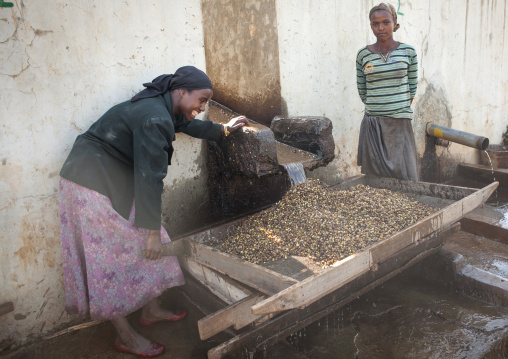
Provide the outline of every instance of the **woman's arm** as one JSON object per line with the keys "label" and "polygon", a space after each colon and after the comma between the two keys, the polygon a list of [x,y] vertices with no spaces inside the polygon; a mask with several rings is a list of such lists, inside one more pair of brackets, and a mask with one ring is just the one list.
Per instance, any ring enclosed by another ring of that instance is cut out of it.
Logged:
{"label": "woman's arm", "polygon": [[411,103],[416,94],[417,89],[418,77],[418,61],[416,52],[413,48],[409,55],[410,57],[410,64],[408,70],[408,80],[410,93]]}
{"label": "woman's arm", "polygon": [[357,56],[356,63],[356,75],[358,92],[361,99],[364,104],[366,100],[367,91],[366,86],[366,78],[363,69],[363,65],[361,61],[360,52],[359,52]]}
{"label": "woman's arm", "polygon": [[248,125],[249,123],[245,116],[239,116],[230,120],[227,124],[223,124],[215,123],[211,121],[207,121],[196,119],[189,122],[184,126],[178,128],[178,131],[184,133],[193,137],[211,140],[216,142],[220,140],[221,136],[227,136],[230,132],[234,132],[245,125]]}
{"label": "woman's arm", "polygon": [[161,210],[162,206],[161,197],[163,189],[163,180],[166,176],[168,167],[168,153],[164,150],[170,147],[173,136],[172,124],[168,124],[167,120],[156,118],[152,118],[145,121],[133,131],[133,161],[134,183],[135,213],[135,218],[134,225],[139,227],[157,231],[161,226]]}
{"label": "woman's arm", "polygon": [[147,238],[145,251],[144,253],[145,257],[152,260],[156,260],[161,258],[162,247],[161,238],[161,234],[160,230],[150,230]]}
{"label": "woman's arm", "polygon": [[229,135],[230,132],[234,132],[243,127],[249,125],[249,123],[248,119],[244,116],[239,116],[232,119],[226,124],[224,124],[224,134],[225,136]]}

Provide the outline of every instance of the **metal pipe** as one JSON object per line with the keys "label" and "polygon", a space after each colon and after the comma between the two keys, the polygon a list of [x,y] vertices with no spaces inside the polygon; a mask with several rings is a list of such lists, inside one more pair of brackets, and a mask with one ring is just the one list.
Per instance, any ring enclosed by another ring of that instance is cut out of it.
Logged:
{"label": "metal pipe", "polygon": [[426,129],[426,133],[431,136],[438,138],[440,138],[478,149],[482,150],[486,150],[489,145],[489,139],[485,137],[475,135],[441,126],[435,124],[427,123]]}

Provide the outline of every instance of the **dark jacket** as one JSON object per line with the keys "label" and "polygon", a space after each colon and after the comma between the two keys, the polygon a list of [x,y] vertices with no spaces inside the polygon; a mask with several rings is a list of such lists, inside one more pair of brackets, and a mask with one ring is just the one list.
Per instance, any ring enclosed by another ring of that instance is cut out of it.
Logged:
{"label": "dark jacket", "polygon": [[135,198],[135,226],[156,230],[161,227],[161,196],[163,188],[163,180],[167,173],[167,168],[171,161],[173,150],[172,141],[175,141],[175,132],[182,132],[194,137],[217,141],[221,138],[222,126],[212,122],[195,119],[189,122],[182,115],[174,116],[172,112],[172,104],[170,93],[166,91],[165,95],[144,99],[136,102],[126,101],[111,108],[83,134],[78,136],[68,157],[60,173],[61,177],[107,196],[111,200],[113,208],[127,220]]}

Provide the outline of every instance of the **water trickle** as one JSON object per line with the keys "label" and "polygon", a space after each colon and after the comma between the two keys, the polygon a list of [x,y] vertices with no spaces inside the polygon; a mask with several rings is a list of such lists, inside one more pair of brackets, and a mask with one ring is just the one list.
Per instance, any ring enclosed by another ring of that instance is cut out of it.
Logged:
{"label": "water trickle", "polygon": [[[495,182],[496,181],[494,169],[493,164],[489,155],[487,151],[486,150],[482,151],[485,153],[490,164],[492,174],[493,178],[493,182]],[[497,188],[494,193],[494,195],[497,201]]]}
{"label": "water trickle", "polygon": [[283,164],[283,166],[287,172],[289,176],[291,183],[292,186],[302,183],[306,182],[306,177],[302,162],[294,162],[292,163]]}
{"label": "water trickle", "polygon": [[495,177],[494,168],[490,157],[487,151],[486,150],[482,151],[485,153],[488,159],[490,164],[491,170],[493,176],[493,180],[494,182],[496,181]]}

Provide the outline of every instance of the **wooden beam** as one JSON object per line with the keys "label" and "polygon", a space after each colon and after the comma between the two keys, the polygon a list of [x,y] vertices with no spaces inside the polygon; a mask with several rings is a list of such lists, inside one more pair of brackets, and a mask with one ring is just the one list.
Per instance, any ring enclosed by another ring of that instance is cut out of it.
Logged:
{"label": "wooden beam", "polygon": [[252,294],[250,290],[244,287],[230,278],[207,267],[185,256],[183,256],[179,261],[181,266],[195,278],[209,288],[215,295],[228,304],[234,303]]}
{"label": "wooden beam", "polygon": [[480,179],[487,182],[490,182],[494,180],[494,178],[501,183],[501,186],[508,186],[508,169],[498,168],[493,169],[489,166],[479,165],[474,164],[460,163],[458,166],[458,173],[462,175],[476,180]]}
{"label": "wooden beam", "polygon": [[461,187],[417,181],[401,180],[393,178],[360,175],[360,176],[353,177],[337,185],[333,186],[334,189],[345,190],[360,184],[367,185],[373,187],[386,189],[419,195],[422,195],[446,199],[459,200],[477,191],[476,188]]}
{"label": "wooden beam", "polygon": [[252,307],[253,314],[267,314],[290,309],[303,308],[314,301],[328,294],[362,274],[369,271],[371,263],[371,255],[369,251],[364,251],[348,257],[335,265],[324,270],[266,299]]}
{"label": "wooden beam", "polygon": [[410,245],[417,243],[427,236],[431,233],[441,228],[446,227],[458,221],[466,215],[481,205],[487,200],[497,187],[499,183],[495,182],[444,208],[409,227],[376,244],[369,249],[372,253],[372,257],[374,264],[378,264],[390,258],[395,253]]}
{"label": "wooden beam", "polygon": [[186,253],[187,245],[187,241],[185,240],[176,240],[169,243],[162,244],[162,256],[181,256],[185,254]]}
{"label": "wooden beam", "polygon": [[[228,304],[212,293],[208,287],[202,282],[198,280],[192,275],[186,271],[185,267],[182,267],[183,272],[186,279],[186,283],[183,286],[175,287],[175,290],[180,291],[192,305],[193,305],[202,313],[206,316],[207,315],[220,310],[228,305]],[[236,334],[232,333],[233,337]]]}
{"label": "wooden beam", "polygon": [[476,235],[480,235],[489,239],[503,244],[508,245],[508,229],[504,228],[499,224],[499,220],[493,220],[492,218],[470,213],[470,214],[461,219],[461,222],[463,230]]}
{"label": "wooden beam", "polygon": [[407,269],[420,260],[439,251],[445,238],[460,229],[460,224],[457,223],[444,230],[433,233],[430,238],[418,246],[411,246],[398,253],[397,256],[380,265],[376,272],[370,271],[360,276],[349,284],[321,298],[302,310],[296,309],[284,312],[263,324],[253,328],[249,331],[235,336],[229,340],[209,350],[208,359],[218,359],[245,347],[252,351],[271,345],[285,338],[289,335],[303,328],[338,309],[371,290],[378,285]]}
{"label": "wooden beam", "polygon": [[258,315],[253,315],[250,310],[251,306],[266,298],[262,295],[258,294],[251,294],[251,295],[233,304],[207,316],[198,321],[198,328],[201,340],[205,340],[222,331],[232,326],[238,330],[254,322],[262,316]]}
{"label": "wooden beam", "polygon": [[207,266],[236,280],[267,295],[272,295],[299,282],[294,279],[255,264],[240,259],[240,258],[227,254],[208,246],[191,241],[188,241],[189,247],[188,256],[192,259],[201,264]]}
{"label": "wooden beam", "polygon": [[365,184],[366,182],[366,176],[362,174],[356,176],[350,177],[339,183],[331,186],[332,189],[344,190],[357,185],[360,184]]}

